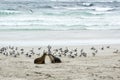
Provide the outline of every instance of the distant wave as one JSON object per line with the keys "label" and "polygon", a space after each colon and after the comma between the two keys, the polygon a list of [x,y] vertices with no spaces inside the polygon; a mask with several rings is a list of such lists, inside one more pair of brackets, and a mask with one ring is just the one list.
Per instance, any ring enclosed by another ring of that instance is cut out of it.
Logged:
{"label": "distant wave", "polygon": [[9,15],[20,14],[20,12],[18,11],[6,10],[0,10],[0,16]]}
{"label": "distant wave", "polygon": [[19,29],[15,28],[17,29],[13,28],[15,29],[0,29],[0,31],[64,31],[77,30],[95,30],[93,29],[63,29],[65,28],[61,29],[26,29],[28,28],[24,29]]}
{"label": "distant wave", "polygon": [[120,30],[120,29],[119,25],[107,25],[109,26],[101,25],[94,25],[96,26],[92,25],[90,27],[89,23],[88,25],[86,24],[84,25],[73,25],[69,26],[63,25],[59,26],[61,25],[55,26],[56,25],[50,26],[44,26],[46,25],[42,26],[37,26],[37,27],[33,25],[32,26],[28,25],[29,26],[24,25],[20,25],[19,26],[17,25],[18,26],[13,25],[15,26],[10,25],[12,26],[7,25],[9,26],[0,26],[0,31],[61,31],[76,30]]}
{"label": "distant wave", "polygon": [[115,8],[105,7],[95,7],[94,10],[97,11],[113,11],[114,9]]}
{"label": "distant wave", "polygon": [[72,16],[91,16],[104,15],[106,13],[102,12],[98,12],[94,11],[85,10],[83,11],[67,11],[63,12],[65,11],[61,12],[45,12],[41,13],[44,15],[55,16],[69,16],[67,15]]}
{"label": "distant wave", "polygon": [[83,6],[88,7],[95,6],[93,5],[95,4],[91,3],[85,2],[87,3],[82,3]]}
{"label": "distant wave", "polygon": [[44,5],[46,6],[39,6],[39,8],[53,8],[55,7],[48,5]]}
{"label": "distant wave", "polygon": [[89,10],[93,11],[92,10],[101,12],[100,11],[102,12],[113,11],[115,10],[115,9],[111,7],[104,7],[92,6],[88,7],[76,6],[73,7],[73,6],[60,7],[58,6],[53,6],[50,8],[56,9],[60,9],[73,10]]}
{"label": "distant wave", "polygon": [[0,29],[0,31],[72,31],[85,30],[120,30],[120,29],[100,29],[91,28],[87,29]]}

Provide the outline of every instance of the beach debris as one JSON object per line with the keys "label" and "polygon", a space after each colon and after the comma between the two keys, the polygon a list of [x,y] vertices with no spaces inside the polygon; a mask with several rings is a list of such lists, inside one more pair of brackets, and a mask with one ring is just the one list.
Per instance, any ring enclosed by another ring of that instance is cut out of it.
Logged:
{"label": "beach debris", "polygon": [[40,72],[36,72],[36,71],[33,73],[38,74],[43,74]]}
{"label": "beach debris", "polygon": [[120,60],[118,60],[119,61],[120,63]]}
{"label": "beach debris", "polygon": [[45,74],[45,76],[49,77],[53,77],[49,74]]}
{"label": "beach debris", "polygon": [[30,74],[26,74],[26,76],[30,76]]}

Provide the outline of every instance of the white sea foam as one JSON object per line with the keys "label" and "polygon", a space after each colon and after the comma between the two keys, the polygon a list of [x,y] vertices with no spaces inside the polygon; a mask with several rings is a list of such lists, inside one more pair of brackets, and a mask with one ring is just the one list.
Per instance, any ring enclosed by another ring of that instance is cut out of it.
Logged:
{"label": "white sea foam", "polygon": [[114,10],[114,8],[106,7],[95,7],[94,9],[97,11],[110,11]]}

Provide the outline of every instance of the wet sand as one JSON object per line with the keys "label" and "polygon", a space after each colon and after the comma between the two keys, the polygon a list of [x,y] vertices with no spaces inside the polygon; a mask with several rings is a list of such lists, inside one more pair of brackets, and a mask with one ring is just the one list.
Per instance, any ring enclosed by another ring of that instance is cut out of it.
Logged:
{"label": "wet sand", "polygon": [[71,46],[88,45],[96,45],[100,44],[98,45],[105,44],[120,44],[120,31],[118,30],[81,30],[77,31],[0,31],[0,45],[6,46],[5,45],[9,46],[7,45],[26,46],[46,46],[50,44],[50,45],[59,46]]}

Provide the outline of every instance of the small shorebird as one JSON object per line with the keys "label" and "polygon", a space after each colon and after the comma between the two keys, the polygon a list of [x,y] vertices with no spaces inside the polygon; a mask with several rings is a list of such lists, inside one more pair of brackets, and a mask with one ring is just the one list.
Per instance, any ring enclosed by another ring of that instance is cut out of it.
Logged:
{"label": "small shorebird", "polygon": [[91,50],[97,50],[93,47],[91,47]]}
{"label": "small shorebird", "polygon": [[108,48],[110,48],[110,46],[105,47]]}
{"label": "small shorebird", "polygon": [[102,47],[101,50],[104,50],[104,47]]}
{"label": "small shorebird", "polygon": [[81,51],[80,57],[83,57],[81,56],[86,57],[87,57],[87,52],[86,54],[83,50],[85,49],[81,49],[80,53]]}
{"label": "small shorebird", "polygon": [[118,53],[120,51],[118,49],[113,52],[114,53]]}

